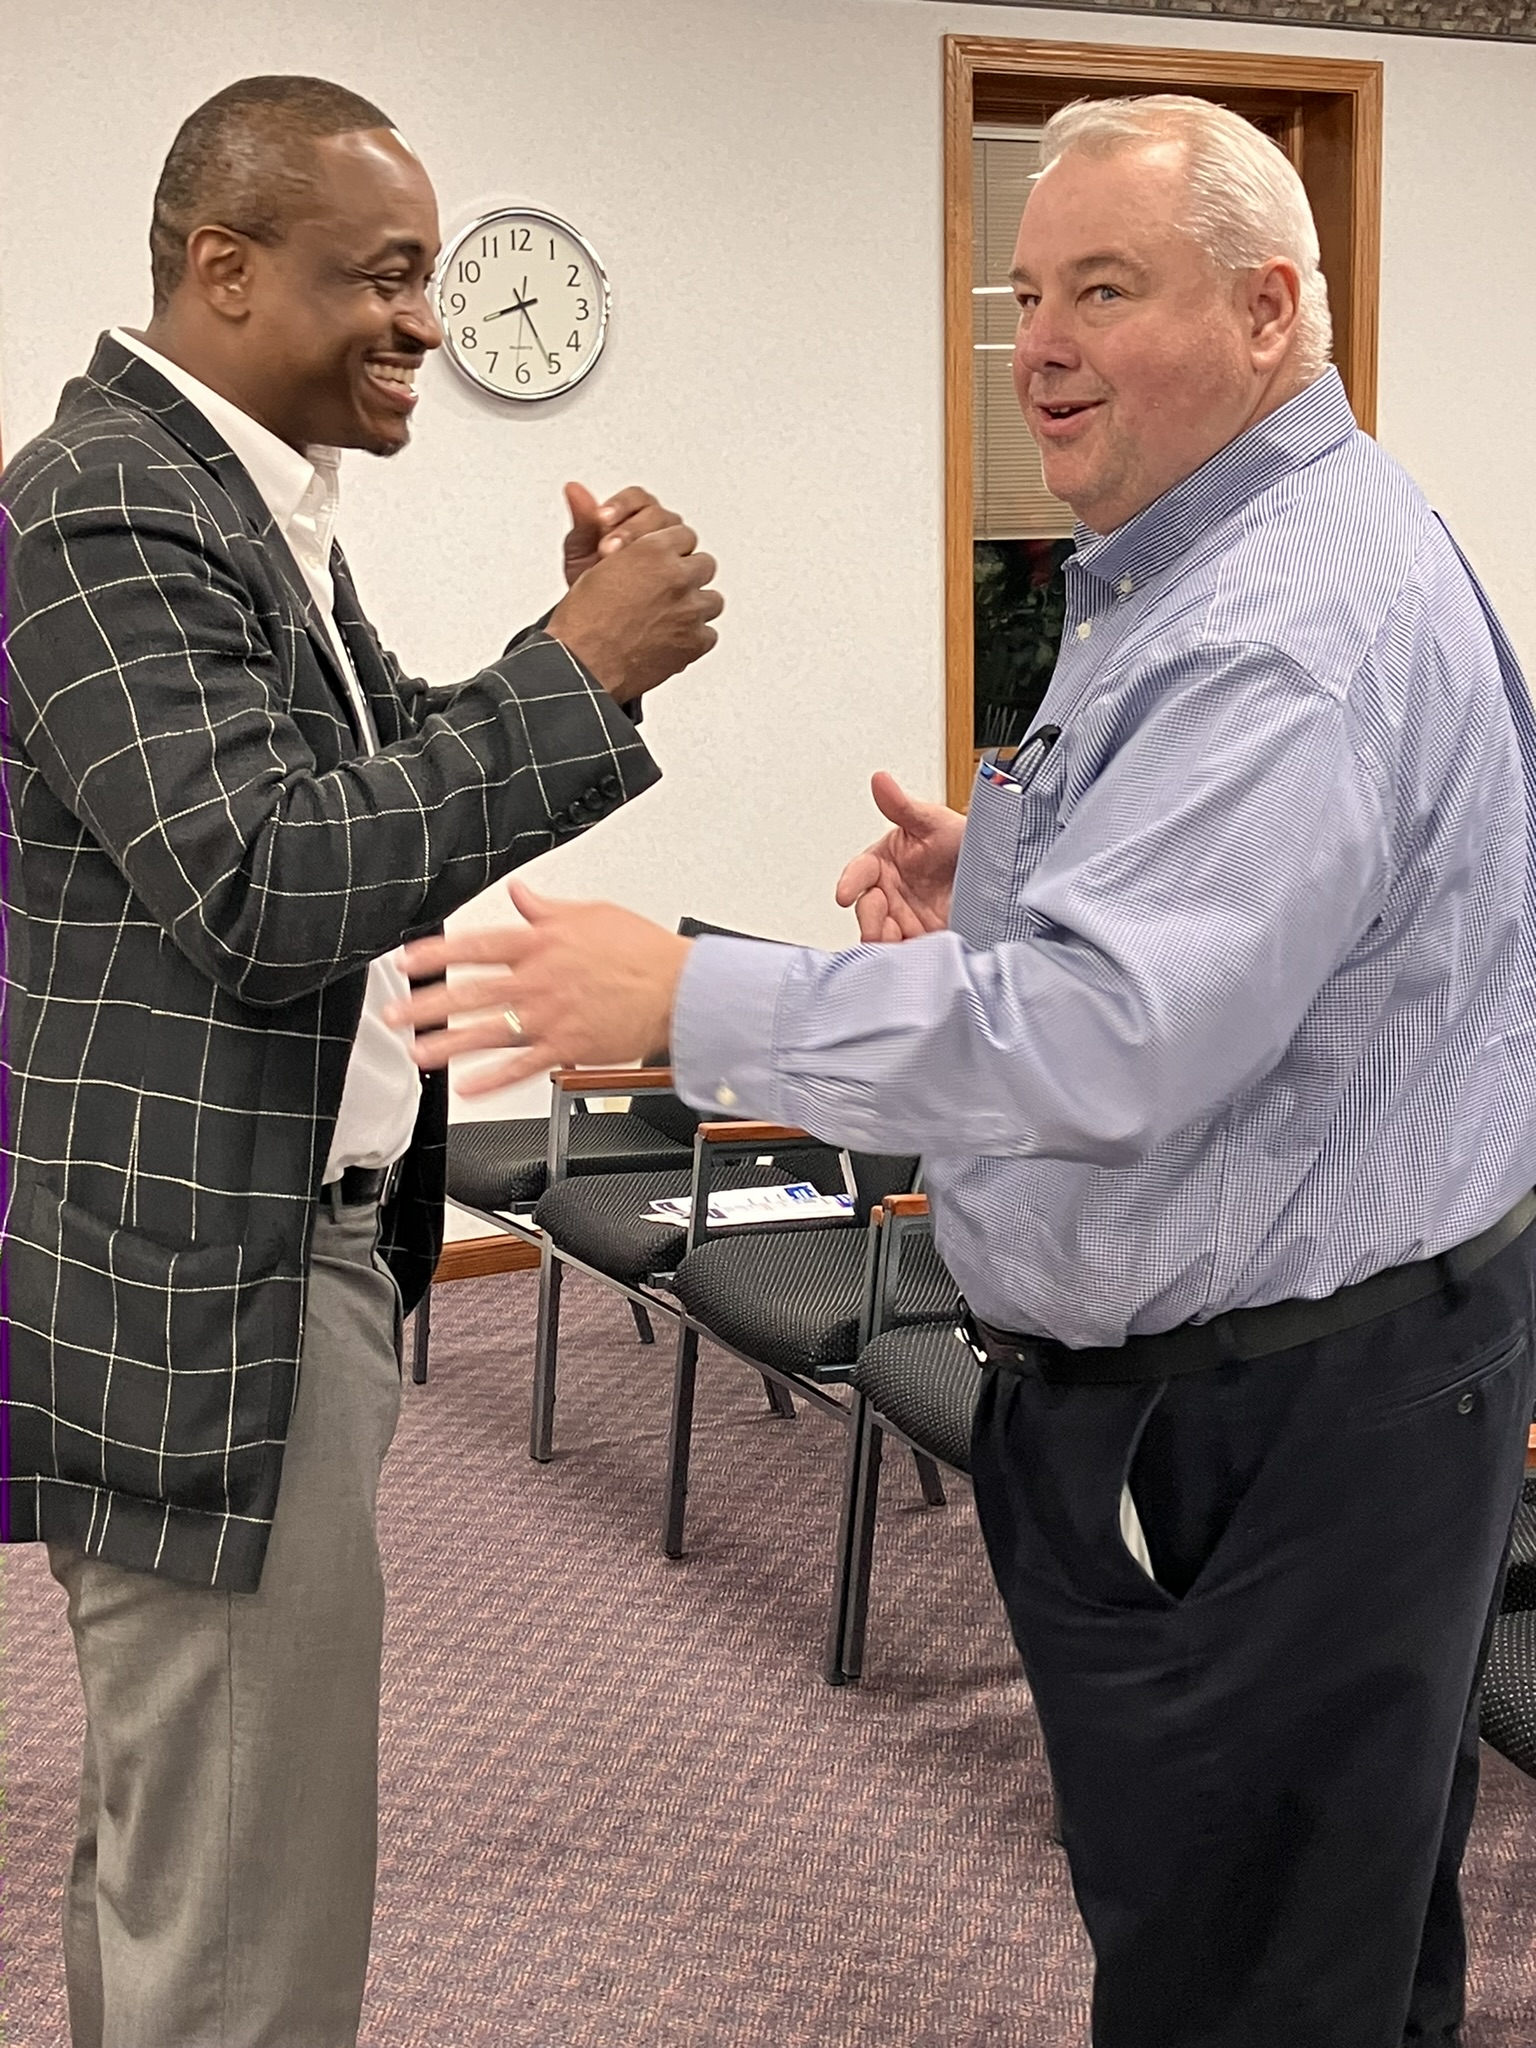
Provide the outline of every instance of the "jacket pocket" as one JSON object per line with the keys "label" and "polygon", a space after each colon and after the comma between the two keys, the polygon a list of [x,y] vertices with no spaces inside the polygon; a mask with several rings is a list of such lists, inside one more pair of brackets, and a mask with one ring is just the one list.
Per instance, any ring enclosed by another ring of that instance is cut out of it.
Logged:
{"label": "jacket pocket", "polygon": [[39,1185],[6,1243],[13,1396],[32,1412],[22,1440],[37,1446],[36,1466],[47,1475],[210,1513],[268,1513],[275,1486],[272,1416],[277,1378],[291,1391],[298,1334],[300,1276],[236,1243],[173,1247],[103,1220]]}

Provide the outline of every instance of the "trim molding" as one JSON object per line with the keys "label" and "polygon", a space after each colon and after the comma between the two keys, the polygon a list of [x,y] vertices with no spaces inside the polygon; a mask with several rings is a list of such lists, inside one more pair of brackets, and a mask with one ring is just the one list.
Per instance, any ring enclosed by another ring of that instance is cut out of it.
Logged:
{"label": "trim molding", "polygon": [[1333,30],[1482,40],[1536,42],[1536,7],[1531,0],[1217,0],[1217,5],[1169,4],[1169,0],[979,0],[979,4],[1158,16],[1163,17],[1325,27]]}
{"label": "trim molding", "polygon": [[445,1243],[433,1276],[433,1284],[517,1271],[536,1270],[541,1262],[538,1248],[512,1233],[493,1233],[479,1238],[451,1240]]}

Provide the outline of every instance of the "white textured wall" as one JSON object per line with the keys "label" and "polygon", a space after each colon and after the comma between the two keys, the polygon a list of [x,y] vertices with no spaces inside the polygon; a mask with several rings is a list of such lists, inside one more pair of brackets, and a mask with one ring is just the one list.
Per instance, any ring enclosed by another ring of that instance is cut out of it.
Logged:
{"label": "white textured wall", "polygon": [[0,0],[0,423],[9,449],[39,429],[101,327],[148,317],[145,235],[153,179],[178,120],[213,89],[248,71],[307,70],[338,78],[389,108],[436,178],[446,231],[500,200],[545,204],[586,231],[611,272],[616,308],[605,362],[571,398],[516,414],[472,393],[441,360],[427,374],[414,447],[392,464],[349,458],[343,530],[366,602],[403,659],[439,681],[470,669],[555,596],[561,480],[574,474],[601,491],[643,480],[695,521],[719,560],[728,609],[718,653],[648,704],[646,730],[667,771],[663,785],[584,841],[541,862],[536,879],[556,893],[610,893],[670,923],[681,912],[826,943],[848,931],[829,894],[840,861],[873,830],[867,771],[888,764],[927,794],[942,790],[941,36],[947,31],[1382,57],[1387,68],[1381,435],[1444,507],[1536,668],[1532,493],[1536,408],[1522,342],[1536,327],[1536,276],[1524,255],[1536,203],[1536,48],[901,0],[588,0],[556,10],[530,0],[382,0],[326,18],[296,0],[144,0],[113,10],[94,0]]}

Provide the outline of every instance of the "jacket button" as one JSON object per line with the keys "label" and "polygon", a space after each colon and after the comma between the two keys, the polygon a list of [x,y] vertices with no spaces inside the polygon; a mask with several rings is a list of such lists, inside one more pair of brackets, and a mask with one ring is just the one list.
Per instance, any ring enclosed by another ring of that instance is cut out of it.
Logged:
{"label": "jacket button", "polygon": [[599,786],[604,796],[612,800],[618,799],[621,794],[621,785],[617,775],[611,772],[602,778]]}
{"label": "jacket button", "polygon": [[1458,1399],[1457,1408],[1459,1413],[1465,1415],[1471,1413],[1476,1404],[1476,1395],[1471,1392],[1466,1392]]}

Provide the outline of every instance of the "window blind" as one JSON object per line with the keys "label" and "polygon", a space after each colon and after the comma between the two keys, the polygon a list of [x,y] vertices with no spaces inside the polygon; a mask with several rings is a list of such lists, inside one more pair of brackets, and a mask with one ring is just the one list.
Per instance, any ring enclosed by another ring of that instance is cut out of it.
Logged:
{"label": "window blind", "polygon": [[1012,383],[1011,357],[1018,312],[1007,282],[1021,216],[1034,174],[1040,170],[1040,130],[1023,127],[1000,134],[993,128],[973,139],[973,433],[974,533],[975,539],[1054,538],[1071,535],[1074,519],[1068,507],[1046,490],[1036,443],[1025,426]]}

